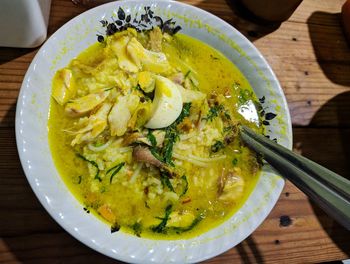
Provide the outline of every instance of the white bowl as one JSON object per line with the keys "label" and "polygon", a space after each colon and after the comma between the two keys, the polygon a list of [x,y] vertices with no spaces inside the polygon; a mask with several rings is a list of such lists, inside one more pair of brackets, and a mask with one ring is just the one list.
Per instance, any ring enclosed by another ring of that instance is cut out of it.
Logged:
{"label": "white bowl", "polygon": [[273,72],[261,54],[246,38],[230,25],[213,15],[195,7],[176,2],[156,0],[148,1],[119,1],[100,6],[81,14],[64,25],[46,41],[33,60],[25,76],[18,100],[16,114],[16,139],[21,162],[29,183],[40,201],[52,217],[68,232],[83,243],[96,250],[115,259],[136,263],[175,263],[198,262],[215,256],[238,244],[254,231],[267,216],[275,204],[284,186],[284,180],[268,166],[264,166],[256,187],[242,208],[223,224],[195,238],[184,240],[152,240],[141,238],[120,232],[111,234],[108,226],[92,215],[84,212],[81,205],[64,184],[54,165],[49,148],[47,123],[51,90],[51,80],[56,70],[67,65],[71,59],[96,41],[96,33],[102,30],[100,19],[110,19],[120,6],[129,14],[142,13],[144,6],[150,6],[154,13],[165,19],[172,18],[183,28],[182,32],[209,44],[220,51],[236,64],[248,80],[259,98],[265,97],[264,111],[277,113],[277,117],[270,121],[268,132],[271,138],[277,138],[278,142],[291,149],[292,141],[291,122],[286,101],[282,90]]}

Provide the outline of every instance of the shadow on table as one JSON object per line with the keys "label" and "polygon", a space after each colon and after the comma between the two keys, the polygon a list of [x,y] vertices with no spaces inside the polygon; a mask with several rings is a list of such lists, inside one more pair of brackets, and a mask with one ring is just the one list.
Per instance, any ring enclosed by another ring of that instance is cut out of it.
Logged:
{"label": "shadow on table", "polygon": [[263,24],[259,21],[255,20],[253,15],[246,10],[237,0],[226,0],[217,4],[207,0],[203,0],[192,4],[207,11],[221,18],[230,24],[244,35],[251,41],[254,41],[278,29],[280,25],[279,23],[275,24],[271,23],[267,23]]}
{"label": "shadow on table", "polygon": [[1,248],[0,259],[6,262],[36,263],[119,263],[91,250],[86,246],[76,240],[65,231],[52,219],[39,202],[31,189],[22,169],[18,155],[15,139],[14,118],[13,112],[15,108],[15,103],[7,113],[0,125],[0,156],[1,160],[0,165],[0,236]]}
{"label": "shadow on table", "polygon": [[5,63],[16,59],[23,56],[36,50],[36,48],[16,48],[4,47],[0,47],[0,65],[4,64]]}
{"label": "shadow on table", "polygon": [[348,86],[350,86],[350,47],[346,40],[341,24],[341,17],[339,12],[335,14],[317,11],[308,18],[307,23],[311,40],[317,60],[322,70],[329,80],[337,84]]}
{"label": "shadow on table", "polygon": [[[332,135],[337,138],[331,142],[336,142],[336,146],[327,146],[327,137],[321,142],[316,142],[315,139],[310,138],[312,148],[303,149],[303,155],[338,173],[348,179],[350,179],[350,107],[350,91],[339,94],[330,100],[318,110],[311,122],[310,126],[330,126],[332,130]],[[350,235],[350,231],[347,230],[330,217],[323,212],[315,203],[311,202],[313,210],[323,228],[336,245],[346,254],[350,256],[350,243],[349,239]],[[338,157],[331,157],[332,153],[335,153],[339,155]],[[330,124],[328,120],[332,120]]]}
{"label": "shadow on table", "polygon": [[264,260],[252,236],[249,236],[242,242],[236,246],[236,248],[241,258],[241,262],[245,264],[256,263],[264,263]]}
{"label": "shadow on table", "polygon": [[[310,126],[317,126],[341,128],[346,129],[350,129],[350,86],[348,92],[341,93],[337,95],[325,103],[316,113],[313,117],[310,123]],[[345,153],[349,161],[350,159],[350,139],[349,135],[344,135],[345,132],[339,131],[339,135],[342,141],[344,153]],[[350,175],[350,164],[349,162],[348,172]],[[350,76],[350,70],[349,73]]]}
{"label": "shadow on table", "polygon": [[243,34],[251,41],[254,41],[277,30],[280,27],[281,23],[277,22],[278,23],[263,21],[259,19],[241,4],[241,2],[236,0],[226,0],[227,5],[229,6],[232,12],[232,22],[230,19],[228,22]]}

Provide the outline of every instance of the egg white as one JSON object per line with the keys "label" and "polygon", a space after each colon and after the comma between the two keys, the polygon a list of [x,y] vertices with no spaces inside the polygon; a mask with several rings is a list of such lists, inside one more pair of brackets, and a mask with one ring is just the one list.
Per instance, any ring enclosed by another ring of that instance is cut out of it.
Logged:
{"label": "egg white", "polygon": [[156,79],[155,94],[153,102],[152,111],[151,117],[145,125],[146,128],[157,129],[166,127],[170,125],[177,119],[180,114],[182,110],[183,102],[181,94],[175,83],[170,80],[166,78],[161,76],[157,76]]}

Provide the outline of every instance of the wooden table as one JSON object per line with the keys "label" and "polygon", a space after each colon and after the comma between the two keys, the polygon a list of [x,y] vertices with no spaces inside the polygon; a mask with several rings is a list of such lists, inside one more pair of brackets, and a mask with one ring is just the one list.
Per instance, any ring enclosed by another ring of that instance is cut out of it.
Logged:
{"label": "wooden table", "polygon": [[[292,118],[295,150],[346,177],[350,178],[350,50],[340,26],[340,10],[344,0],[304,0],[290,19],[278,26],[259,26],[243,18],[234,5],[228,0],[188,0],[187,2],[209,11],[230,23],[250,39],[259,49],[273,68],[286,94]],[[16,101],[24,74],[38,49],[22,49],[0,48],[0,237],[0,263],[115,263],[114,261],[86,247],[63,230],[48,214],[37,200],[26,179],[20,164],[16,147],[14,126]],[[206,263],[298,263],[332,261],[350,258],[350,233],[340,226],[327,216],[293,185],[288,182],[276,206],[261,226],[249,237],[235,248],[213,259]],[[92,6],[77,6],[68,0],[53,0],[49,28],[49,36],[66,22]],[[283,221],[281,226],[281,216],[289,216],[291,223]]]}

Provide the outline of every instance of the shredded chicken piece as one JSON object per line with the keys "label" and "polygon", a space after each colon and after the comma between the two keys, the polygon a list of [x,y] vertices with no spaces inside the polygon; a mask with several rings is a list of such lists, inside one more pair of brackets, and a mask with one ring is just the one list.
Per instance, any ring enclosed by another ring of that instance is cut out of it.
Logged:
{"label": "shredded chicken piece", "polygon": [[112,106],[110,103],[105,103],[98,109],[96,113],[92,115],[88,118],[83,118],[81,124],[85,124],[85,127],[84,127],[77,131],[71,133],[76,134],[76,135],[71,144],[73,146],[82,142],[90,141],[94,139],[98,136],[106,129],[107,125],[107,117],[110,110]]}
{"label": "shredded chicken piece", "polygon": [[112,42],[111,43],[111,48],[115,53],[118,59],[118,63],[120,68],[128,72],[137,72],[140,70],[141,66],[140,64],[136,64],[130,57],[127,52],[127,47],[130,40],[129,36],[122,36]]}
{"label": "shredded chicken piece", "polygon": [[177,87],[181,94],[184,103],[185,102],[201,101],[204,100],[206,98],[206,94],[205,94],[201,92],[188,89],[186,89],[180,85],[177,85]]}
{"label": "shredded chicken piece", "polygon": [[122,96],[121,96],[117,102],[116,102],[112,108],[108,117],[109,125],[110,123],[111,135],[113,136],[118,135],[116,136],[120,136],[124,135],[127,130],[128,126],[128,123],[137,107],[139,103],[139,97],[133,94]]}
{"label": "shredded chicken piece", "polygon": [[220,177],[218,177],[217,188],[218,186],[217,195],[220,196],[222,194],[225,184],[227,176],[225,172],[225,167],[224,169],[223,167],[222,172]]}
{"label": "shredded chicken piece", "polygon": [[244,187],[244,182],[243,180],[236,171],[229,170],[226,174],[225,171],[225,167],[222,171],[222,175],[218,178],[218,186],[217,195],[220,200],[224,201],[229,202],[236,199],[240,196],[242,195]]}
{"label": "shredded chicken piece", "polygon": [[165,54],[161,52],[156,52],[145,49],[140,42],[138,42],[136,38],[132,38],[127,45],[126,49],[128,55],[137,67],[144,69],[142,70],[150,71],[156,73],[165,73],[169,71],[171,67],[169,63]]}
{"label": "shredded chicken piece", "polygon": [[139,138],[143,137],[143,135],[139,132],[133,132],[135,133],[130,133],[126,134],[123,138],[122,144],[123,146],[127,146],[132,144],[136,142]]}
{"label": "shredded chicken piece", "polygon": [[179,170],[177,170],[171,167],[154,157],[149,148],[142,146],[138,145],[140,146],[136,146],[133,150],[133,159],[138,162],[141,162],[146,163],[152,165],[164,172],[167,172],[168,177],[173,178],[173,177],[177,177],[180,175]]}
{"label": "shredded chicken piece", "polygon": [[74,85],[72,85],[72,71],[69,69],[64,68],[62,69],[57,71],[54,77],[53,85],[52,90],[52,95],[58,104],[63,105],[67,102],[74,96],[76,92],[74,88]]}
{"label": "shredded chicken piece", "polygon": [[164,164],[153,156],[153,155],[149,149],[145,147],[140,146],[136,146],[133,151],[133,157],[136,161],[150,164],[159,168],[163,168],[164,166]]}
{"label": "shredded chicken piece", "polygon": [[138,74],[138,83],[143,91],[147,93],[149,93],[153,91],[155,87],[155,80],[154,76],[151,72],[145,71],[143,71]]}
{"label": "shredded chicken piece", "polygon": [[[153,146],[152,145],[148,138],[141,133],[139,132],[135,132],[125,136],[123,142],[121,143],[125,146],[130,145],[134,143],[143,143],[149,146]],[[153,133],[154,138],[155,136],[156,142],[158,147],[162,145],[164,141],[165,135],[165,131],[157,130],[156,129]]]}
{"label": "shredded chicken piece", "polygon": [[113,136],[117,135],[118,136],[123,136],[127,129],[127,124],[130,118],[131,118],[131,114],[127,106],[127,96],[122,96],[124,97],[120,97],[117,103],[115,103],[108,117],[109,125],[110,123],[111,135]]}
{"label": "shredded chicken piece", "polygon": [[69,116],[76,117],[81,116],[88,113],[96,107],[98,106],[105,101],[109,94],[109,91],[102,91],[102,92],[90,94],[70,101],[66,104],[65,111]]}
{"label": "shredded chicken piece", "polygon": [[177,72],[179,73],[176,73],[170,76],[169,79],[173,81],[176,84],[182,85],[182,84],[184,81],[184,74],[181,72]]}
{"label": "shredded chicken piece", "polygon": [[159,27],[155,27],[151,32],[150,30],[149,37],[150,37],[149,44],[149,49],[156,52],[161,52],[162,50],[162,43],[163,35],[160,28]]}

